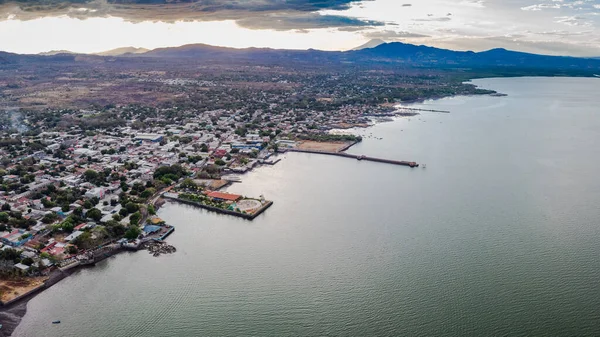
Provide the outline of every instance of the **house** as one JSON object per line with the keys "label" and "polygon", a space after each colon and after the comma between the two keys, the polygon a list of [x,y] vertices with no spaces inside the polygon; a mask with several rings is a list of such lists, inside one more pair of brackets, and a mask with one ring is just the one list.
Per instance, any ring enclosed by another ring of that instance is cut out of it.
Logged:
{"label": "house", "polygon": [[80,231],[80,230],[85,228],[89,225],[86,223],[82,223],[74,227],[74,231]]}
{"label": "house", "polygon": [[74,240],[78,237],[84,233],[84,232],[78,230],[76,231],[75,231],[65,238],[65,240],[66,242],[70,242]]}
{"label": "house", "polygon": [[18,263],[14,265],[14,267],[23,271],[27,271],[29,268],[30,267],[21,263]]}
{"label": "house", "polygon": [[218,149],[213,153],[214,157],[220,158],[224,157],[227,153],[227,150],[223,149]]}
{"label": "house", "polygon": [[100,199],[104,198],[105,192],[106,192],[104,188],[100,187],[97,187],[90,190],[85,193],[85,197],[89,198],[93,198],[95,197],[99,199]]}
{"label": "house", "polygon": [[22,245],[31,239],[32,239],[32,236],[27,232],[21,229],[16,229],[11,232],[1,237],[2,242],[13,247],[18,247]]}
{"label": "house", "polygon": [[223,192],[215,191],[211,191],[206,194],[207,196],[216,200],[229,201],[237,201],[243,198],[241,195],[233,194]]}
{"label": "house", "polygon": [[143,141],[147,141],[156,143],[162,141],[163,137],[163,135],[158,134],[140,133],[135,136],[135,140]]}

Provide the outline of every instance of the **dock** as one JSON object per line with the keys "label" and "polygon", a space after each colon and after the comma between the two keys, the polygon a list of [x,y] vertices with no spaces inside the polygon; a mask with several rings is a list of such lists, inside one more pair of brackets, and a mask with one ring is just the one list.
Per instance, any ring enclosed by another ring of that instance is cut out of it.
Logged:
{"label": "dock", "polygon": [[358,155],[350,154],[343,152],[338,152],[324,151],[314,150],[292,149],[286,149],[285,152],[294,152],[307,153],[328,155],[348,158],[355,159],[361,161],[368,161],[381,163],[385,163],[394,165],[407,166],[412,168],[419,167],[419,164],[413,161],[402,161],[387,159],[373,157],[362,155]]}

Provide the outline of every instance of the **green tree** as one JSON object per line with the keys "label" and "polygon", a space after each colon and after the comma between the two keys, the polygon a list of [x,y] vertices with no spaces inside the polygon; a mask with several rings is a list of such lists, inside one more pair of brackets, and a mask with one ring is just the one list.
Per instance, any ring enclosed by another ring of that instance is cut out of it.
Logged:
{"label": "green tree", "polygon": [[89,169],[90,170],[86,170],[83,175],[85,181],[92,182],[96,181],[98,179],[99,175],[96,171]]}
{"label": "green tree", "polygon": [[135,203],[131,202],[128,202],[125,206],[126,209],[128,213],[133,213],[139,210],[139,206]]}
{"label": "green tree", "polygon": [[86,214],[87,217],[92,219],[96,221],[98,221],[102,218],[102,214],[100,210],[96,208],[93,208],[89,210],[88,211]]}
{"label": "green tree", "polygon": [[139,211],[134,213],[129,217],[130,223],[132,225],[138,225],[141,218],[141,215]]}
{"label": "green tree", "polygon": [[139,227],[135,226],[129,226],[129,227],[125,233],[125,235],[124,237],[129,240],[131,240],[135,239],[140,235],[141,231]]}

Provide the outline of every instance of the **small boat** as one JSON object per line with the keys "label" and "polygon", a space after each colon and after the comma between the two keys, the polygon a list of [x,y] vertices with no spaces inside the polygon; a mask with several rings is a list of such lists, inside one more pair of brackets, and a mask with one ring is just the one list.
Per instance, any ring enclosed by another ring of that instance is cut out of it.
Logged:
{"label": "small boat", "polygon": [[60,320],[56,320],[51,323],[53,324],[59,324],[62,322]]}

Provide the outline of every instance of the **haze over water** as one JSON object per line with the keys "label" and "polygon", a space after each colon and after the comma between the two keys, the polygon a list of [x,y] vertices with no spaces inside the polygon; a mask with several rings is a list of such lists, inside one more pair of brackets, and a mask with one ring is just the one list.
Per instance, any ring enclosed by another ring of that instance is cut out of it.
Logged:
{"label": "haze over water", "polygon": [[[600,165],[599,79],[514,78],[476,80],[477,85],[507,93],[508,97],[458,97],[429,102],[416,107],[452,111],[448,114],[428,113],[357,131],[384,139],[367,138],[348,152],[428,164],[425,170],[318,155],[288,154],[278,165],[257,169],[228,190],[252,196],[263,194],[276,204],[252,222],[169,203],[158,214],[177,229],[168,241],[179,249],[175,254],[155,258],[145,252],[123,254],[77,273],[34,298],[14,336],[413,336],[500,335],[523,336],[587,336],[600,335],[600,180],[597,176]],[[59,325],[50,324],[55,318],[63,322]]]}

